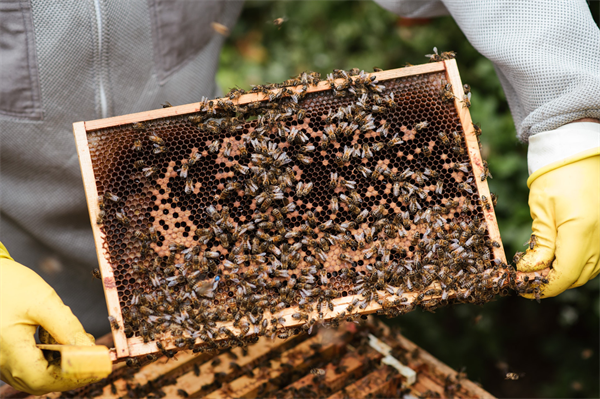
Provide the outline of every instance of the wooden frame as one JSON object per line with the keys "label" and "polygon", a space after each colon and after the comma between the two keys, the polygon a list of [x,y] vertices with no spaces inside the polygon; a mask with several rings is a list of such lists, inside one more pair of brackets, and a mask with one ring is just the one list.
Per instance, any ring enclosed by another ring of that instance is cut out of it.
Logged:
{"label": "wooden frame", "polygon": [[[120,328],[113,332],[116,351],[112,352],[113,360],[122,360],[127,357],[159,352],[155,342],[144,343],[140,337],[127,338],[124,333],[124,327],[114,275],[108,260],[108,255],[104,247],[104,235],[96,223],[98,212],[98,193],[87,138],[88,132],[137,122],[196,113],[201,110],[200,102],[184,105],[97,120],[73,123],[73,127],[91,221],[109,314],[115,317]],[[485,195],[490,199],[490,192],[486,181],[481,181],[477,177],[484,169],[477,138],[475,135],[469,111],[461,102],[464,94],[455,59],[440,62],[373,73],[380,81],[423,74],[445,72],[447,81],[452,84],[453,91],[455,98],[454,102],[464,133],[464,137],[480,195]],[[483,209],[491,239],[499,243],[499,247],[493,249],[494,256],[506,264],[506,260],[493,207],[489,210]],[[337,298],[332,301],[334,308],[333,312],[325,311],[324,320],[330,319],[347,307],[358,295]],[[232,102],[238,105],[265,100],[269,97],[262,93],[249,93],[241,96]],[[298,309],[289,307],[278,314],[286,320],[285,327],[296,327],[305,323],[290,317]],[[330,90],[329,82],[323,81],[314,86],[309,86],[307,93],[312,93]],[[383,307],[374,301],[360,311],[362,315],[376,312]],[[413,302],[419,293],[404,293],[408,304]],[[229,322],[220,324],[239,334],[239,330]],[[430,295],[422,299],[440,299],[440,295]],[[379,291],[380,296],[385,297],[389,296],[388,292]],[[166,349],[172,349],[176,347],[172,343],[166,345]],[[435,282],[430,288],[441,288]],[[299,92],[301,87],[288,88]],[[460,293],[454,292],[450,297],[455,296]],[[344,79],[337,79],[340,84]]]}

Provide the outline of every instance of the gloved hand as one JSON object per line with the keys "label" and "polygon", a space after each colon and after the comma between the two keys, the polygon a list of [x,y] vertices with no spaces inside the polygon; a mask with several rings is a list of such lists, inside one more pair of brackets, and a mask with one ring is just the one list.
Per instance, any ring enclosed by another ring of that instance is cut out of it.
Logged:
{"label": "gloved hand", "polygon": [[[530,189],[529,202],[530,210],[533,221],[534,249],[528,249],[517,265],[518,272],[543,272],[539,275],[547,275],[548,283],[541,286],[541,297],[550,297],[558,295],[567,289],[581,286],[600,273],[600,154],[600,149],[594,149],[543,167],[530,176],[528,183]],[[533,298],[533,294],[526,294],[525,297]]]}
{"label": "gloved hand", "polygon": [[35,272],[13,260],[2,243],[0,243],[0,376],[2,380],[19,390],[38,395],[49,392],[70,390],[99,380],[102,378],[72,379],[62,375],[60,364],[49,364],[44,357],[42,351],[37,348],[34,336],[38,325],[42,326],[61,344],[88,346],[94,345],[94,338],[85,332],[81,324],[52,288]]}

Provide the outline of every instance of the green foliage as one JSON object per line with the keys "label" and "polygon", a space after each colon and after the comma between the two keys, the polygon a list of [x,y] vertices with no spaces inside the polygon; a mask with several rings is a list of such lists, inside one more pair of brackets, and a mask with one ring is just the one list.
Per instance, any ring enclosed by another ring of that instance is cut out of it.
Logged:
{"label": "green foliage", "polygon": [[[441,51],[455,50],[462,80],[472,86],[472,119],[482,125],[483,156],[488,160],[493,179],[488,180],[491,190],[499,195],[496,211],[508,259],[522,249],[532,230],[528,206],[526,146],[518,142],[513,122],[503,91],[492,64],[473,48],[450,16],[429,20],[403,20],[372,2],[335,1],[267,2],[250,1],[246,4],[240,19],[223,48],[217,80],[225,92],[234,85],[248,90],[253,84],[282,81],[305,70],[319,71],[323,76],[335,68],[347,69],[356,67],[370,71],[375,66],[385,69],[403,67],[405,63],[420,64],[428,60],[423,56],[435,46]],[[440,309],[434,314],[417,311],[387,322],[401,327],[405,335],[455,369],[466,366],[469,378],[481,382],[487,390],[500,397],[600,397],[598,382],[599,368],[599,279],[555,298],[544,300],[540,304],[517,297],[504,297],[483,306],[461,305]],[[512,372],[526,373],[519,381],[505,381],[505,366]],[[287,18],[279,28],[271,22],[277,18]]]}

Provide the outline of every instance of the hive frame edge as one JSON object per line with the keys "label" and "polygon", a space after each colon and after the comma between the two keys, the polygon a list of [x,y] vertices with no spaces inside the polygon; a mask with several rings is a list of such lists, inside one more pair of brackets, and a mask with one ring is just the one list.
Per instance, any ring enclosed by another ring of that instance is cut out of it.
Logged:
{"label": "hive frame edge", "polygon": [[103,244],[105,240],[105,236],[97,223],[98,212],[99,208],[98,203],[98,193],[87,137],[87,132],[85,126],[85,122],[74,122],[73,127],[77,153],[79,157],[84,189],[89,211],[90,219],[96,250],[103,287],[109,315],[115,317],[120,328],[116,331],[111,327],[116,351],[111,353],[111,360],[115,362],[116,358],[129,356],[129,350],[127,340],[124,331],[124,325],[116,283],[112,269],[108,262],[108,255],[104,249]]}
{"label": "hive frame edge", "polygon": [[507,263],[503,245],[494,208],[491,204],[491,196],[487,180],[482,181],[479,177],[483,170],[483,160],[479,148],[478,139],[474,131],[471,115],[468,107],[464,107],[461,100],[464,96],[463,86],[455,59],[443,61],[445,65],[447,80],[452,86],[453,93],[455,97],[454,102],[463,130],[469,154],[470,163],[473,169],[473,173],[479,196],[485,195],[490,202],[490,208],[489,210],[482,206],[482,212],[484,213],[489,234],[491,239],[499,243],[500,247],[493,247],[493,254],[496,259],[500,259],[503,263]]}

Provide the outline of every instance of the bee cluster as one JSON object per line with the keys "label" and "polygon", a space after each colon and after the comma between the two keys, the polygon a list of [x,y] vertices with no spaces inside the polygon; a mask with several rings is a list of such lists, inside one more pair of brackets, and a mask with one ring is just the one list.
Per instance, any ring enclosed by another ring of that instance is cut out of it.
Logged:
{"label": "bee cluster", "polygon": [[[485,180],[490,174],[473,175],[463,130],[443,72],[378,81],[375,75],[354,69],[333,71],[323,82],[318,73],[306,72],[283,83],[257,86],[250,92],[263,94],[263,100],[240,105],[241,88],[232,90],[223,100],[202,99],[200,112],[93,131],[88,136],[100,206],[98,222],[106,238],[104,243],[116,279],[126,337],[140,336],[144,342],[166,340],[182,349],[205,343],[194,350],[247,344],[264,335],[283,338],[303,330],[311,333],[315,325],[336,325],[343,321],[358,321],[371,303],[380,304],[378,313],[395,317],[419,306],[431,310],[450,301],[484,303],[507,291],[503,288],[514,278],[509,269],[492,251],[501,244],[490,239],[483,211],[494,200],[479,196],[475,179]],[[337,298],[351,297],[342,311],[333,308]],[[308,88],[326,82],[329,89],[309,94]],[[301,327],[285,330],[287,321],[304,321]],[[111,324],[115,330],[120,326],[113,317]]]}

